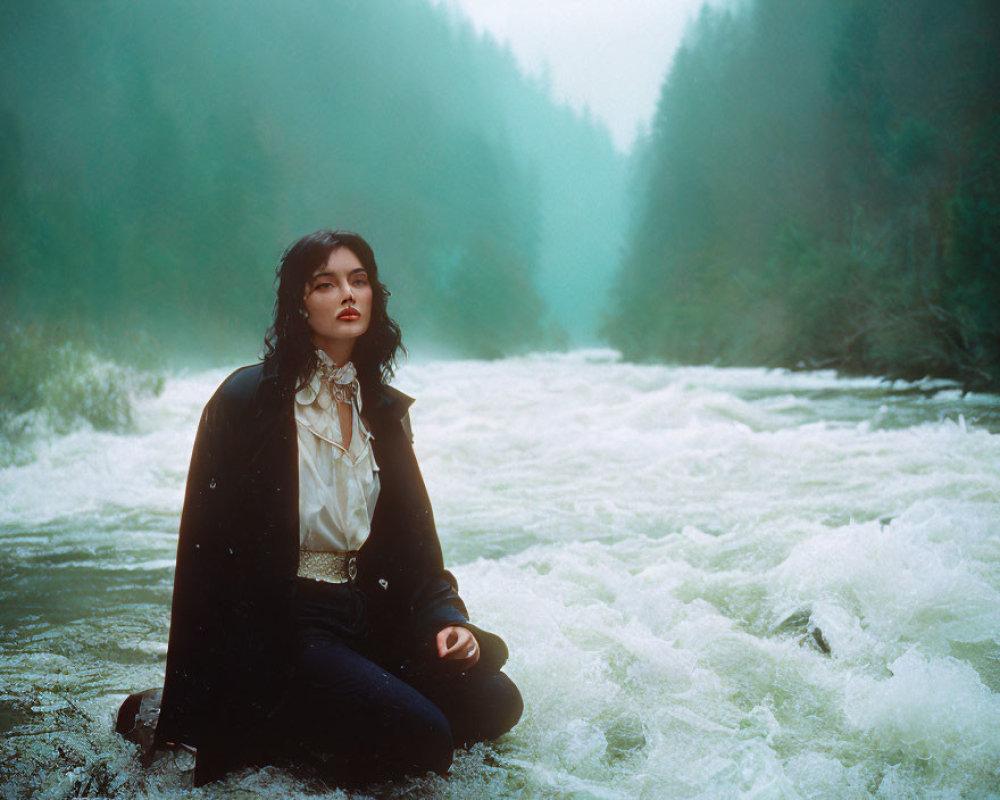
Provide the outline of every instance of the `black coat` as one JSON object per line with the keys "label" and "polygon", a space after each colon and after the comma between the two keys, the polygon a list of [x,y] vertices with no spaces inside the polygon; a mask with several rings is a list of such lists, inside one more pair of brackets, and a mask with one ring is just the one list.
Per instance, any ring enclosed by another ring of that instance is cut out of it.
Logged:
{"label": "black coat", "polygon": [[[261,732],[281,701],[292,665],[294,628],[292,613],[299,546],[297,437],[292,392],[279,380],[275,363],[267,362],[239,369],[225,380],[204,409],[193,450],[180,529],[163,701],[156,734],[156,743],[176,742],[209,749],[252,731]],[[479,640],[482,656],[475,670],[500,670],[508,651],[501,639],[470,624],[453,576],[445,570],[428,496],[409,440],[407,410],[413,400],[389,387],[379,387],[363,397],[381,484],[369,537],[359,553],[358,581],[372,602],[373,621],[398,648],[391,656],[402,664],[435,659],[434,636],[444,626],[456,624],[470,628]]]}

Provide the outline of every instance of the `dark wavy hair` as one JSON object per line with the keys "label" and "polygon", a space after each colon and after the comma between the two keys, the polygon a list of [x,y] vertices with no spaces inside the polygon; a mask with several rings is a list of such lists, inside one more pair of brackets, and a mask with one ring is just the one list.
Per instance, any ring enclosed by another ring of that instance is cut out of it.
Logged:
{"label": "dark wavy hair", "polygon": [[355,343],[351,358],[363,389],[386,384],[392,378],[398,354],[406,352],[401,342],[401,332],[398,325],[387,313],[388,288],[378,279],[378,270],[372,248],[363,237],[350,231],[323,229],[302,237],[287,248],[281,258],[276,271],[276,297],[272,324],[264,338],[264,360],[277,359],[279,376],[286,385],[296,391],[309,380],[317,362],[311,331],[302,311],[306,283],[334,250],[345,247],[356,256],[365,270],[373,292],[371,320],[368,329]]}

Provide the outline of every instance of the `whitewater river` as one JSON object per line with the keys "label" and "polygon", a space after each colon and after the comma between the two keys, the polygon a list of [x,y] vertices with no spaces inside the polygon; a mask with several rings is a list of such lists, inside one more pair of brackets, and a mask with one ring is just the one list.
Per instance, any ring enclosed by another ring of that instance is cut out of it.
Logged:
{"label": "whitewater river", "polygon": [[[1000,398],[816,373],[628,365],[606,350],[489,362],[435,362],[406,366],[396,384],[419,399],[412,412],[417,451],[434,504],[444,550],[476,622],[503,635],[511,647],[508,671],[522,689],[527,708],[521,723],[500,741],[459,754],[451,775],[374,788],[353,797],[484,798],[933,798],[1000,796]],[[162,683],[176,533],[189,454],[200,409],[225,371],[171,377],[161,397],[140,401],[136,430],[130,436],[82,431],[38,443],[33,462],[0,470],[0,789],[4,797],[343,797],[338,790],[281,770],[245,771],[190,795],[190,756],[167,756],[146,773],[109,727],[125,693]]]}

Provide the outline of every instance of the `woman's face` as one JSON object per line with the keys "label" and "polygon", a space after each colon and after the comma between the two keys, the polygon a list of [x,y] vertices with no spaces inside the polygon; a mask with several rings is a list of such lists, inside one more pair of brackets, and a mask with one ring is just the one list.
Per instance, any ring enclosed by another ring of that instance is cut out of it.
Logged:
{"label": "woman's face", "polygon": [[373,290],[366,272],[356,255],[346,247],[339,247],[331,252],[326,262],[316,270],[306,283],[303,302],[314,345],[324,350],[339,365],[349,360],[355,341],[365,333],[370,325],[373,301]]}

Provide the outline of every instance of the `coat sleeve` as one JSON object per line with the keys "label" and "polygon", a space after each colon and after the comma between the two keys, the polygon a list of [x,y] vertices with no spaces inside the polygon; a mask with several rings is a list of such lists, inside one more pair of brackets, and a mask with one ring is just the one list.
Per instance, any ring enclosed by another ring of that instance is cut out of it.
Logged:
{"label": "coat sleeve", "polygon": [[420,660],[434,662],[438,659],[435,640],[438,632],[447,626],[459,626],[467,628],[475,635],[480,647],[480,658],[475,668],[477,672],[498,672],[508,657],[508,648],[499,636],[479,628],[470,622],[468,610],[459,594],[457,581],[452,573],[444,568],[440,544],[425,487],[412,448],[413,435],[408,412],[401,421],[406,440],[407,455],[413,466],[413,492],[421,498],[416,514],[421,518],[413,520],[413,527],[421,532],[416,537],[422,540],[423,557],[418,561],[425,566],[411,588],[408,626],[411,636],[411,649],[418,654]]}
{"label": "coat sleeve", "polygon": [[224,457],[229,445],[229,420],[218,393],[206,405],[199,424],[189,470],[179,534],[163,702],[156,737],[158,745],[170,741],[197,744],[204,732],[206,721],[212,719],[220,704],[219,689],[226,679],[221,673],[223,661],[217,652],[222,639],[217,617],[205,611],[219,606],[219,547],[226,537],[224,528],[226,498],[232,493],[224,468]]}
{"label": "coat sleeve", "polygon": [[464,603],[459,595],[457,582],[451,572],[442,569],[438,574],[428,575],[415,593],[411,611],[411,623],[417,649],[423,652],[424,658],[437,659],[435,639],[437,633],[443,628],[454,625],[467,628],[472,632],[480,646],[480,658],[475,667],[475,672],[498,672],[507,660],[508,648],[501,638],[472,624]]}
{"label": "coat sleeve", "polygon": [[293,627],[289,624],[297,543],[294,533],[295,511],[294,421],[272,383],[264,390],[261,381],[264,364],[239,369],[225,380],[203,411],[192,455],[179,534],[163,702],[155,743],[180,742],[198,747],[195,783],[203,782],[268,736],[268,720],[279,707],[291,663]]}

